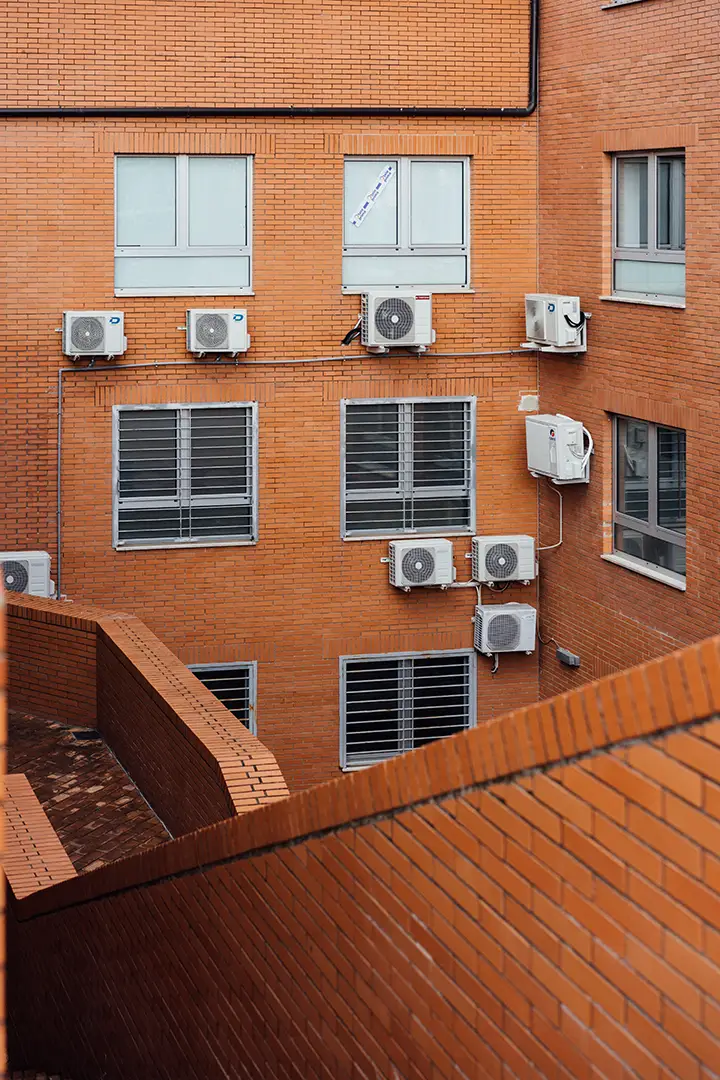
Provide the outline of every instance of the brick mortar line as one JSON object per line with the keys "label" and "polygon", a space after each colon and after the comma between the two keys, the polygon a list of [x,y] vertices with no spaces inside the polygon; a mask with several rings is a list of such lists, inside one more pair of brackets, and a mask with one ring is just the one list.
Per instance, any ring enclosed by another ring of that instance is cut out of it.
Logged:
{"label": "brick mortar line", "polygon": [[[720,714],[713,713],[706,717],[686,722],[677,723],[659,733],[655,732],[622,740],[597,748],[527,769],[517,770],[469,785],[462,785],[437,795],[433,795],[394,807],[389,810],[359,817],[284,840],[280,840],[206,862],[199,863],[127,885],[102,890],[93,896],[60,904],[56,907],[23,917],[21,907],[25,901],[15,901],[15,913],[19,922],[28,922],[66,910],[78,908],[116,896],[197,875],[223,866],[287,849],[353,828],[393,819],[398,812],[428,805],[440,805],[452,796],[462,797],[465,793],[486,790],[497,784],[510,783],[520,778],[545,775],[552,769],[578,764],[583,761],[602,756],[612,750],[647,744],[651,739],[702,728],[720,719]],[[229,818],[208,827],[217,829],[235,820]],[[192,833],[178,839],[185,841]]]}

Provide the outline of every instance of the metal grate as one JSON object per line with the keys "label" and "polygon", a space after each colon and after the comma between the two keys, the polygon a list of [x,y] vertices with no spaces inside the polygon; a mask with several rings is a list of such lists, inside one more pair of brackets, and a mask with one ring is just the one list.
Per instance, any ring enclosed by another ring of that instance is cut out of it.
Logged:
{"label": "metal grate", "polygon": [[345,657],[342,661],[342,731],[341,764],[345,767],[364,767],[474,726],[475,720],[475,656],[464,652],[407,656]]}
{"label": "metal grate", "polygon": [[2,562],[2,573],[4,588],[9,591],[21,592],[25,592],[29,584],[29,570],[27,562],[12,560],[6,560]]}
{"label": "metal grate", "polygon": [[203,684],[227,709],[249,729],[252,734],[257,734],[256,709],[255,665],[251,663],[220,663],[222,664],[190,665],[189,668]]}
{"label": "metal grate", "polygon": [[92,316],[80,316],[73,319],[70,332],[72,346],[79,353],[93,354],[102,352],[105,334],[105,325],[103,319]]}
{"label": "metal grate", "polygon": [[432,399],[428,400],[400,400],[344,403],[343,467],[344,515],[344,535],[395,535],[405,533],[472,532],[474,515],[474,399]]}
{"label": "metal grate", "polygon": [[487,615],[487,647],[493,651],[514,651],[518,646],[520,639],[521,622],[517,615],[505,613]]}
{"label": "metal grate", "polygon": [[375,311],[375,331],[387,340],[396,341],[410,334],[414,325],[414,309],[408,301],[396,297],[392,297],[380,302]]}
{"label": "metal grate", "polygon": [[255,406],[245,404],[224,406],[150,407],[120,407],[116,409],[116,544],[121,545],[160,546],[179,542],[248,541],[256,537]]}
{"label": "metal grate", "polygon": [[485,566],[488,577],[499,581],[512,579],[518,567],[518,556],[516,546],[505,543],[499,543],[490,545],[485,553]]}

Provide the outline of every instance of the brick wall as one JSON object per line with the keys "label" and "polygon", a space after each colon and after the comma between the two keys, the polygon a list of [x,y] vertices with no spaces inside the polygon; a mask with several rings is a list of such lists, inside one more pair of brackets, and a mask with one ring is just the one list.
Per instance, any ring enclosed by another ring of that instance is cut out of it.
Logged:
{"label": "brick wall", "polygon": [[[340,540],[340,397],[475,394],[478,399],[477,507],[479,532],[536,532],[536,486],[523,469],[523,421],[518,396],[537,387],[534,356],[462,356],[517,347],[523,339],[522,296],[536,284],[536,119],[335,118],[71,119],[3,122],[0,131],[7,177],[5,210],[0,226],[0,265],[11,301],[2,324],[3,442],[9,462],[0,493],[3,548],[50,550],[57,578],[56,509],[57,376],[65,361],[56,331],[63,309],[124,309],[129,346],[122,363],[188,361],[182,327],[187,307],[247,307],[253,349],[237,367],[211,369],[192,360],[188,367],[75,372],[63,376],[62,591],[75,600],[132,610],[186,662],[258,661],[258,733],[277,757],[291,788],[306,787],[338,774],[338,652],[361,653],[371,638],[385,651],[471,646],[471,593],[401,597],[388,586],[384,542]],[[214,105],[524,105],[527,100],[529,2],[386,3],[369,9],[357,0],[334,0],[311,12],[287,4],[205,4],[200,19],[195,3],[97,5],[76,1],[14,12],[9,30],[12,71],[7,103]],[[436,294],[432,313],[438,344],[421,358],[401,353],[328,363],[284,363],[341,354],[339,342],[356,321],[360,298],[341,293],[343,159],[346,154],[468,155],[471,160],[471,294]],[[114,552],[111,547],[111,408],[115,404],[235,400],[259,402],[259,543],[253,547]],[[253,154],[253,296],[115,298],[113,279],[114,156],[123,153]],[[496,680],[483,665],[478,695],[480,719],[537,698],[537,658],[513,657]],[[456,545],[458,577],[466,577],[465,540]]]}
{"label": "brick wall", "polygon": [[[288,789],[272,753],[199,682],[186,666],[135,617],[67,603],[13,594],[10,606],[9,636],[12,673],[17,668],[21,677],[12,679],[12,706],[72,724],[82,723],[98,727],[108,744],[172,834],[182,834],[286,795]],[[52,689],[59,695],[53,706]]]}
{"label": "brick wall", "polygon": [[[494,1078],[506,1076],[587,1080],[633,1075],[649,1080],[711,1080],[720,1055],[718,963],[720,950],[720,638],[489,723],[480,728],[211,828],[16,902],[11,943],[13,1062],[21,1067],[32,1053],[83,1078],[149,1075],[178,1079],[222,1073],[237,1077]],[[82,1026],[68,1025],[68,1015],[83,1015]]]}
{"label": "brick wall", "polygon": [[[641,2],[604,10],[601,2],[544,0],[541,67],[543,72],[540,135],[540,283],[543,291],[580,295],[584,309],[592,312],[586,355],[577,360],[543,357],[539,368],[542,411],[568,413],[591,429],[596,448],[588,490],[565,490],[565,544],[542,558],[543,636],[552,636],[582,656],[582,669],[572,672],[555,662],[554,647],[543,652],[541,689],[544,696],[668,651],[716,631],[719,617],[717,520],[720,512],[720,475],[716,445],[715,403],[718,387],[718,309],[710,282],[717,259],[717,181],[720,150],[715,122],[718,64],[711,40],[714,15],[711,4]],[[612,478],[611,413],[682,427],[687,433],[687,591],[683,593],[600,559],[611,547]],[[687,174],[687,306],[684,310],[608,301],[611,259],[611,152],[627,150],[659,150],[685,147]],[[541,536],[551,544],[557,537],[557,498],[545,487],[541,491]],[[592,56],[568,44],[592,41]]]}

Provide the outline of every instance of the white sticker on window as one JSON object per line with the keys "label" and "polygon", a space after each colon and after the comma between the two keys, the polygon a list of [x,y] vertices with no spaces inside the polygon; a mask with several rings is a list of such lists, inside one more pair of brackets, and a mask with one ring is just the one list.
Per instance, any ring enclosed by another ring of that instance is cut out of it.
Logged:
{"label": "white sticker on window", "polygon": [[374,186],[366,196],[361,205],[351,219],[351,225],[359,227],[372,208],[394,173],[395,165],[391,163],[386,166],[379,176]]}

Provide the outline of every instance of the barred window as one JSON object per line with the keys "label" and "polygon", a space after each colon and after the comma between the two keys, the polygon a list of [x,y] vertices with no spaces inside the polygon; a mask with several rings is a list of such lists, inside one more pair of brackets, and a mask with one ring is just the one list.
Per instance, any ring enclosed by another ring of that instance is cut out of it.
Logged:
{"label": "barred window", "polygon": [[202,683],[238,719],[247,727],[252,734],[257,735],[256,698],[256,678],[257,668],[254,662],[242,663],[232,662],[226,663],[189,665],[189,668]]}
{"label": "barred window", "polygon": [[616,552],[647,565],[659,567],[684,577],[686,570],[685,558],[686,504],[686,432],[682,430],[631,418],[617,416],[615,422],[616,474],[614,520],[614,547]]}
{"label": "barred window", "polygon": [[113,409],[115,490],[114,545],[120,547],[253,542],[257,537],[257,415],[255,403],[236,403],[219,406],[117,406]]}
{"label": "barred window", "polygon": [[437,399],[349,401],[342,402],[343,479],[342,535],[346,537],[379,536],[403,534],[472,533],[475,522],[475,399]]}
{"label": "barred window", "polygon": [[348,768],[368,766],[474,726],[476,721],[476,658],[473,651],[422,654],[384,654],[366,657],[341,657],[341,767]]}

